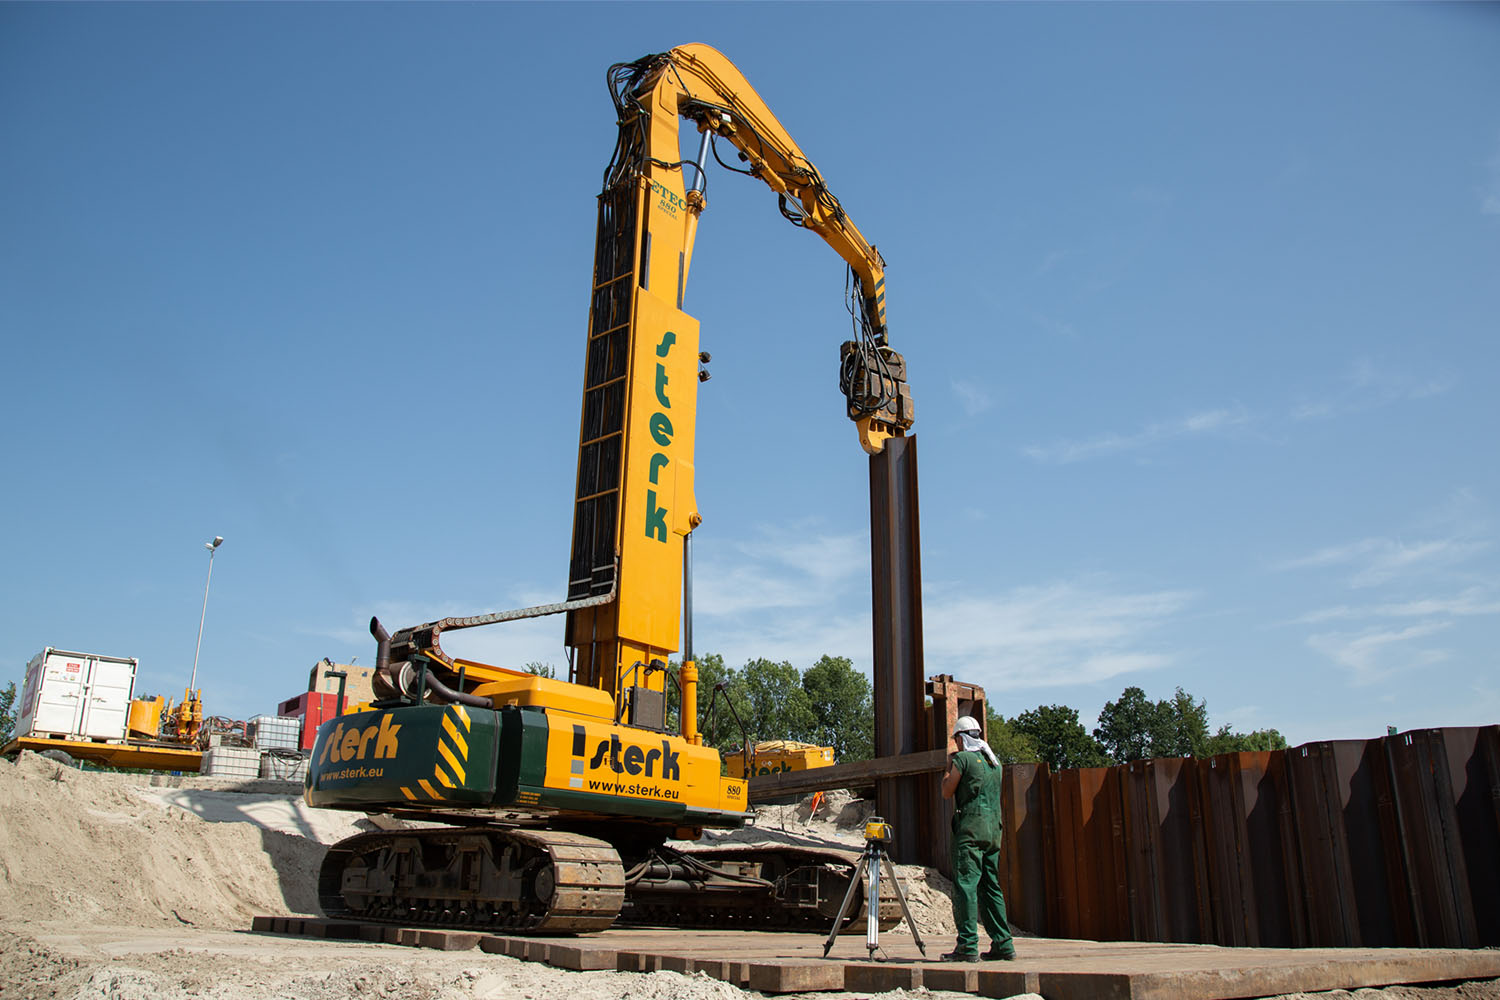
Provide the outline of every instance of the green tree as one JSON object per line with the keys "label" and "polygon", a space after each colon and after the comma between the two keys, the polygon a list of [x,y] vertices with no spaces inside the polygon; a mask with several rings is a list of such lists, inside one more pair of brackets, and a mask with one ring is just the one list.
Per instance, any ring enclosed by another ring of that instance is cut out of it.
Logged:
{"label": "green tree", "polygon": [[1040,758],[1055,771],[1067,768],[1104,766],[1109,762],[1105,751],[1079,722],[1077,710],[1067,706],[1053,705],[1022,712],[1014,721],[1015,729],[1031,738],[1036,744]]}
{"label": "green tree", "polygon": [[1018,728],[1014,719],[1007,719],[986,705],[986,739],[999,760],[1003,763],[1029,763],[1041,761],[1042,757],[1036,741]]}
{"label": "green tree", "polygon": [[1163,734],[1164,722],[1161,704],[1149,701],[1141,687],[1128,686],[1118,701],[1106,703],[1099,715],[1098,725],[1093,731],[1093,735],[1113,762],[1120,763],[1145,759],[1155,755],[1155,747]]}
{"label": "green tree", "polygon": [[855,669],[849,658],[824,655],[803,673],[801,682],[813,716],[809,740],[821,746],[833,746],[837,762],[871,759],[873,755],[874,716],[872,688],[869,679]]}
{"label": "green tree", "polygon": [[1181,687],[1176,688],[1173,698],[1154,702],[1148,700],[1142,688],[1131,686],[1125,689],[1118,701],[1106,703],[1099,715],[1099,723],[1093,734],[1113,762],[1120,763],[1153,758],[1202,756],[1209,743],[1208,717],[1205,700],[1196,700]]}
{"label": "green tree", "polygon": [[803,687],[801,674],[789,661],[775,662],[759,658],[747,662],[741,671],[746,702],[750,713],[745,721],[755,741],[785,739],[807,741],[812,736],[816,721],[809,697]]}
{"label": "green tree", "polygon": [[1209,739],[1208,718],[1205,699],[1196,701],[1180,685],[1171,700],[1160,702],[1163,720],[1162,735],[1153,747],[1153,757],[1179,757],[1202,756]]}
{"label": "green tree", "polygon": [[17,719],[15,711],[15,703],[17,695],[15,682],[11,680],[0,692],[0,746],[4,746],[10,742],[14,735]]}
{"label": "green tree", "polygon": [[555,669],[552,664],[536,661],[525,663],[524,671],[529,674],[541,677],[555,679],[557,675]]}
{"label": "green tree", "polygon": [[1248,734],[1232,732],[1226,723],[1207,740],[1201,756],[1210,756],[1233,752],[1278,750],[1287,748],[1287,740],[1275,729],[1255,730]]}

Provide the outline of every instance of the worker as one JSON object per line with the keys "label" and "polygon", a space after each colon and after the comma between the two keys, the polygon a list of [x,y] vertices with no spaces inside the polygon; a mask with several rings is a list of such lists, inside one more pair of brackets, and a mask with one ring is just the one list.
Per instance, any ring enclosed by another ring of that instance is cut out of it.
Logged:
{"label": "worker", "polygon": [[954,951],[941,957],[946,961],[979,961],[977,921],[982,921],[991,939],[991,948],[982,956],[985,961],[1014,959],[1016,953],[1008,924],[1004,899],[999,880],[999,863],[1002,834],[1001,790],[1003,769],[989,745],[983,740],[981,726],[972,718],[964,715],[954,724],[948,766],[941,783],[943,798],[956,800],[952,826],[951,856],[953,888],[952,902],[957,938]]}

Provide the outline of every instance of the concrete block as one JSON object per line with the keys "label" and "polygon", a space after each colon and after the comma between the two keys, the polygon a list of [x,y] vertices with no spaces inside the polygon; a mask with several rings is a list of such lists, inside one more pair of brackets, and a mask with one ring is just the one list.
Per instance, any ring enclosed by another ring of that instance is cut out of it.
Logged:
{"label": "concrete block", "polygon": [[401,943],[401,928],[394,926],[386,925],[382,927],[382,941],[387,944],[398,945]]}
{"label": "concrete block", "polygon": [[929,964],[921,967],[921,986],[929,990],[949,991],[972,994],[978,992],[979,967],[967,965]]}
{"label": "concrete block", "polygon": [[485,935],[480,937],[478,944],[479,948],[485,953],[504,955],[508,954],[507,950],[508,938],[496,935]]}
{"label": "concrete block", "polygon": [[994,998],[1006,998],[1028,993],[1039,994],[1041,990],[1038,972],[1010,969],[999,969],[981,968],[977,970],[977,993],[982,996]]}
{"label": "concrete block", "polygon": [[481,935],[477,933],[434,930],[425,930],[420,932],[418,942],[420,947],[443,951],[465,951],[477,947]]}
{"label": "concrete block", "polygon": [[365,924],[360,926],[359,938],[364,941],[375,943],[383,943],[385,928],[378,924]]}
{"label": "concrete block", "polygon": [[407,947],[418,947],[421,943],[421,936],[424,932],[418,928],[403,928],[397,928],[397,939],[395,943]]}
{"label": "concrete block", "polygon": [[729,967],[731,963],[718,959],[697,957],[688,959],[686,972],[690,974],[700,972],[712,978],[724,981],[731,981]]}
{"label": "concrete block", "polygon": [[836,961],[809,961],[788,960],[774,964],[760,963],[750,963],[748,971],[748,989],[769,993],[813,992],[844,989],[844,964]]}
{"label": "concrete block", "polygon": [[617,952],[612,949],[598,947],[566,945],[554,943],[549,949],[548,964],[560,968],[577,971],[604,970],[617,970]]}
{"label": "concrete block", "polygon": [[691,970],[690,965],[693,960],[686,956],[676,955],[661,955],[659,967],[661,971],[669,971],[687,975]]}
{"label": "concrete block", "polygon": [[617,971],[636,972],[647,972],[658,971],[661,967],[661,956],[655,953],[647,952],[627,952],[623,951],[618,953]]}
{"label": "concrete block", "polygon": [[253,917],[251,931],[258,933],[267,933],[272,932],[275,918],[268,915],[259,915]]}
{"label": "concrete block", "polygon": [[323,924],[323,936],[329,939],[346,940],[356,940],[361,939],[365,926],[354,922],[334,921],[328,921]]}
{"label": "concrete block", "polygon": [[846,991],[880,993],[899,989],[910,990],[923,986],[923,970],[915,965],[860,962],[845,964],[842,988]]}
{"label": "concrete block", "polygon": [[[1044,973],[1039,973],[1039,990],[1050,1000],[1138,1000],[1134,995],[1132,980],[1140,977],[1124,973]],[[1211,1000],[1207,995],[1200,1000]]]}

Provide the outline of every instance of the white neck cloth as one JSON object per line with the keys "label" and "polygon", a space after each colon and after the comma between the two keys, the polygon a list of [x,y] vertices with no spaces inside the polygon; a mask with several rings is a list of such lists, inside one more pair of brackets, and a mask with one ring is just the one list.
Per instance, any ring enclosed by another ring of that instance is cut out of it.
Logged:
{"label": "white neck cloth", "polygon": [[992,766],[999,766],[999,761],[987,743],[972,733],[964,732],[958,734],[962,750],[980,752]]}

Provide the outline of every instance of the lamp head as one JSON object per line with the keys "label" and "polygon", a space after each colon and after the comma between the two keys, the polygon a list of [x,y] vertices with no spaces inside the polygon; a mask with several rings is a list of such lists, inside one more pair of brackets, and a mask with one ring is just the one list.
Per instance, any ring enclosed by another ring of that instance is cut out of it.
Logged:
{"label": "lamp head", "polygon": [[205,547],[211,552],[217,549],[224,541],[223,537],[219,536],[215,536],[211,541],[205,543]]}

